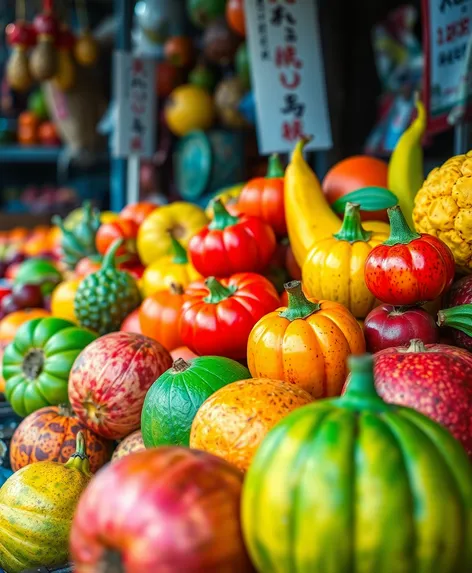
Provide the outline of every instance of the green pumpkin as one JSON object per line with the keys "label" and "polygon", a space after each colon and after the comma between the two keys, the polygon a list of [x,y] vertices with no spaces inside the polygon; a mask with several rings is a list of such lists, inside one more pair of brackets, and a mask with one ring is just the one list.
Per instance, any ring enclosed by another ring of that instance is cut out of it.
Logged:
{"label": "green pumpkin", "polygon": [[104,257],[101,269],[89,275],[82,280],[76,292],[74,302],[74,312],[81,326],[88,328],[103,335],[120,330],[121,325],[126,317],[141,304],[141,295],[135,280],[128,272],[117,270],[115,264],[115,253],[124,241],[120,239],[113,243]]}
{"label": "green pumpkin", "polygon": [[242,521],[247,546],[258,571],[276,573],[463,573],[472,571],[472,465],[462,447],[446,430],[415,410],[384,403],[375,392],[372,356],[350,357],[352,379],[343,398],[322,400],[296,410],[276,426],[262,443],[247,474],[243,492]]}
{"label": "green pumpkin", "polygon": [[38,258],[32,258],[22,262],[14,279],[14,285],[18,286],[26,284],[31,284],[40,285],[43,295],[49,295],[63,279],[62,275],[50,260]]}
{"label": "green pumpkin", "polygon": [[99,211],[93,208],[90,202],[85,202],[82,209],[82,214],[75,224],[71,225],[67,223],[67,219],[63,221],[59,216],[53,217],[53,223],[61,228],[62,234],[61,244],[62,256],[64,262],[69,269],[73,270],[79,261],[83,258],[93,256],[98,254],[95,244],[96,234],[101,224]]}
{"label": "green pumpkin", "polygon": [[76,452],[65,465],[55,462],[40,462],[24,467],[9,478],[0,490],[0,567],[9,573],[19,573],[27,569],[38,567],[56,567],[67,562],[69,554],[69,538],[72,521],[80,496],[92,478],[83,435],[80,431],[77,435],[77,443]]}
{"label": "green pumpkin", "polygon": [[189,445],[191,426],[197,412],[201,405],[216,391],[230,383],[250,378],[250,374],[247,368],[235,361],[227,358],[212,356],[205,356],[195,358],[188,362],[178,358],[172,367],[159,377],[149,390],[146,396],[142,412],[141,427],[145,447],[152,447],[166,445]]}
{"label": "green pumpkin", "polygon": [[24,417],[45,406],[58,405],[68,401],[68,380],[70,371],[76,358],[85,347],[97,338],[96,334],[78,326],[68,320],[52,317],[32,319],[20,326],[13,341],[6,347],[3,357],[3,377],[6,383],[5,394],[15,413]]}
{"label": "green pumpkin", "polygon": [[213,21],[219,17],[224,16],[226,7],[226,0],[187,0],[187,8],[190,19],[194,25],[200,28],[205,28]]}

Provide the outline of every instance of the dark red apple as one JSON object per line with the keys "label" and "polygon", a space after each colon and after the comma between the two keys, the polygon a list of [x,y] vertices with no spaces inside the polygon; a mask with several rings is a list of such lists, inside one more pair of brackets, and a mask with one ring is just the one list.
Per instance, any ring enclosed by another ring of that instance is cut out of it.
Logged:
{"label": "dark red apple", "polygon": [[420,339],[426,344],[439,342],[439,330],[432,316],[421,308],[412,308],[396,307],[386,304],[382,304],[371,311],[364,321],[364,332],[368,351],[374,353],[387,348],[405,345],[412,339]]}
{"label": "dark red apple", "polygon": [[374,356],[375,366],[374,371],[376,388],[380,396],[387,402],[411,407],[427,416],[449,430],[452,435],[461,442],[468,454],[472,457],[472,354],[463,349],[443,344],[424,345],[420,340],[413,340],[408,348],[400,347],[383,350]]}
{"label": "dark red apple", "polygon": [[40,285],[32,284],[21,284],[14,287],[12,293],[14,300],[18,306],[23,309],[30,308],[39,308],[43,306],[43,297]]}

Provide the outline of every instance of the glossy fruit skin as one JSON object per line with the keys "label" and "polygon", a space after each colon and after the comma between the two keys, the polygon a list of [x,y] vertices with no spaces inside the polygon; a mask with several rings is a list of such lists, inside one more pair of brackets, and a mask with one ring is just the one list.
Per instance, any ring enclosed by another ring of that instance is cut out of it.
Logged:
{"label": "glossy fruit skin", "polygon": [[[284,174],[283,169],[280,165],[280,173],[275,174],[279,176],[268,177],[261,177],[250,180],[243,189],[238,200],[238,206],[242,213],[252,216],[259,217],[271,226],[279,237],[283,237],[287,235],[287,229],[285,216],[284,195]],[[274,160],[279,161],[276,155]]]}
{"label": "glossy fruit skin", "polygon": [[211,128],[215,119],[215,106],[212,97],[206,90],[191,84],[187,84],[176,87],[167,99],[164,110],[166,123],[171,132],[178,137],[183,137],[192,131],[197,130],[205,130]]}
{"label": "glossy fruit skin", "polygon": [[131,220],[139,227],[149,215],[157,209],[158,205],[148,202],[137,202],[139,203],[130,204],[124,207],[120,214],[120,219]]}
{"label": "glossy fruit skin", "polygon": [[51,312],[53,316],[69,320],[73,322],[77,322],[74,311],[74,301],[76,292],[81,281],[80,279],[72,279],[60,283],[54,290],[51,297]]}
{"label": "glossy fruit skin", "polygon": [[117,461],[117,460],[132,454],[136,452],[142,451],[146,449],[143,442],[141,430],[137,430],[125,438],[119,443],[112,456],[112,461]]}
{"label": "glossy fruit skin", "polygon": [[[461,305],[472,303],[472,275],[469,275],[459,280],[454,283],[445,298],[445,307],[450,308]],[[449,334],[454,344],[467,350],[472,351],[472,338],[460,330],[449,328]]]}
{"label": "glossy fruit skin", "polygon": [[[373,157],[360,155],[349,157],[339,162],[330,169],[324,178],[322,184],[322,189],[330,205],[344,195],[365,187],[379,187],[388,188],[388,164],[384,161]],[[371,220],[388,222],[388,218],[385,211],[370,212],[364,211],[361,214],[362,220],[366,221]]]}
{"label": "glossy fruit skin", "polygon": [[190,238],[208,223],[208,219],[202,209],[193,204],[182,202],[176,202],[157,209],[145,219],[138,232],[138,253],[143,264],[147,266],[161,258],[170,255],[172,245],[169,233],[180,242],[183,247],[187,248]]}
{"label": "glossy fruit skin", "polygon": [[281,314],[290,307],[281,307],[261,318],[251,331],[247,346],[247,357],[248,367],[253,378],[270,378],[296,384],[316,398],[332,397],[340,394],[347,375],[346,359],[351,354],[361,354],[365,352],[365,342],[361,328],[352,314],[341,304],[323,300],[308,299],[311,304],[319,304],[319,309],[305,318],[297,318],[291,321]]}
{"label": "glossy fruit skin", "polygon": [[426,344],[439,343],[440,333],[435,321],[431,315],[423,309],[414,307],[404,309],[390,305],[382,304],[371,311],[364,321],[364,334],[368,351],[374,353],[387,348],[408,345],[411,339],[420,339]]}
{"label": "glossy fruit skin", "polygon": [[13,409],[19,415],[24,417],[43,407],[67,402],[67,391],[69,374],[75,359],[84,348],[96,339],[96,334],[83,328],[77,327],[73,322],[53,317],[35,319],[24,323],[18,330],[13,342],[6,347],[3,358],[3,376],[6,382],[5,394]]}
{"label": "glossy fruit skin", "polygon": [[[435,573],[458,573],[472,568],[472,467],[460,445],[442,428],[419,413],[406,408],[386,404],[374,394],[372,371],[368,389],[351,387],[352,393],[337,399],[318,401],[296,410],[279,423],[267,436],[258,451],[245,478],[242,505],[243,530],[247,547],[258,571],[301,573],[358,571],[362,560],[364,572],[398,573],[402,571],[421,571]],[[421,513],[413,503],[412,499],[421,500]],[[438,496],[437,491],[448,491],[447,497]]]}
{"label": "glossy fruit skin", "polygon": [[138,308],[131,313],[126,318],[123,322],[119,331],[139,334],[143,334],[141,330],[139,315],[140,309]]}
{"label": "glossy fruit skin", "polygon": [[[310,297],[332,301],[342,304],[349,309],[356,318],[365,318],[378,302],[367,286],[364,276],[365,263],[373,249],[389,238],[385,233],[366,232],[360,224],[360,212],[358,207],[348,203],[344,221],[339,232],[331,237],[315,242],[308,254],[302,269],[303,286]],[[354,234],[348,232],[353,230],[354,225]]]}
{"label": "glossy fruit skin", "polygon": [[249,378],[249,371],[239,363],[226,358],[215,356],[202,356],[194,359],[188,363],[182,360],[174,362],[173,367],[159,377],[149,390],[144,403],[141,421],[141,427],[145,446],[148,448],[166,445],[189,446],[190,432],[193,420],[200,406],[215,392],[229,383]]}
{"label": "glossy fruit skin", "polygon": [[66,463],[76,449],[76,438],[79,431],[83,432],[86,443],[86,449],[90,464],[90,469],[93,474],[110,460],[112,452],[112,443],[87,430],[68,408],[53,406],[42,408],[31,414],[23,420],[15,431],[10,446],[10,459],[11,467],[15,472],[22,468],[34,463],[47,461],[51,462]]}
{"label": "glossy fruit skin", "polygon": [[380,352],[375,355],[375,382],[378,393],[387,402],[410,407],[422,413],[443,426],[463,445],[468,454],[472,457],[472,419],[469,412],[472,407],[472,355],[465,350],[442,344],[427,344],[426,351],[408,352],[403,348],[389,348]]}
{"label": "glossy fruit skin", "polygon": [[188,362],[189,361],[197,357],[198,355],[191,351],[188,347],[182,346],[181,346],[170,352],[171,356],[174,361],[178,359],[179,358],[181,358]]}
{"label": "glossy fruit skin", "polygon": [[121,439],[140,428],[141,412],[146,393],[156,379],[172,365],[172,360],[169,354],[159,343],[139,334],[120,332],[103,336],[90,345],[81,352],[74,364],[69,379],[69,401],[78,418],[91,430],[97,434],[108,439]]}
{"label": "glossy fruit skin", "polygon": [[141,300],[141,295],[136,282],[128,272],[117,270],[115,266],[115,254],[120,241],[114,243],[107,253],[99,270],[85,277],[79,284],[74,300],[74,312],[80,325],[89,328],[102,335],[119,330],[123,321],[134,310],[139,307]]}
{"label": "glossy fruit skin", "polygon": [[183,345],[179,329],[179,323],[181,310],[186,298],[183,290],[175,285],[169,289],[157,292],[144,300],[140,308],[139,317],[142,334],[158,341],[170,352]]}
{"label": "glossy fruit skin", "polygon": [[20,266],[14,280],[14,286],[25,284],[40,284],[44,296],[51,293],[57,284],[61,282],[63,278],[61,274],[57,269],[54,264],[47,260],[38,258],[36,259],[29,259],[23,262]]}
{"label": "glossy fruit skin", "polygon": [[[262,272],[268,265],[274,253],[276,246],[276,241],[274,233],[269,225],[257,217],[244,216],[235,218],[229,215],[221,203],[216,202],[214,206],[215,212],[215,219],[206,227],[192,237],[189,243],[189,253],[193,266],[204,277],[212,276],[227,277],[238,272]],[[214,226],[217,221],[217,209],[223,209],[228,216],[228,225]]]}
{"label": "glossy fruit skin", "polygon": [[148,266],[144,272],[142,284],[144,297],[148,297],[160,291],[167,290],[174,284],[178,284],[184,287],[195,281],[201,279],[201,275],[187,258],[184,260],[177,260],[174,255],[168,255],[156,261]]}
{"label": "glossy fruit skin", "polygon": [[104,258],[99,255],[89,257],[85,257],[78,262],[74,270],[74,276],[79,278],[83,278],[99,270],[100,270],[103,259]]}
{"label": "glossy fruit skin", "polygon": [[197,354],[202,355],[217,355],[238,360],[244,360],[246,356],[246,350],[249,333],[256,322],[269,312],[273,311],[279,304],[279,298],[273,285],[265,278],[254,273],[238,273],[227,279],[221,279],[220,284],[235,292],[230,296],[214,303],[205,300],[211,293],[204,283],[194,283],[185,290],[189,299],[183,306],[180,321],[180,333],[184,344]]}
{"label": "glossy fruit skin", "polygon": [[[84,573],[98,570],[103,562],[110,563],[110,551],[115,552],[126,573],[154,573],[168,571],[191,573],[247,573],[253,570],[245,550],[240,527],[240,497],[243,475],[225,461],[205,453],[177,447],[163,447],[134,454],[111,464],[96,477],[81,499],[73,524],[71,535],[71,553],[75,573]],[[130,499],[137,499],[135,504],[126,503]]]}
{"label": "glossy fruit skin", "polygon": [[197,412],[191,428],[190,447],[216,455],[235,465],[242,471],[247,471],[256,451],[268,432],[281,420],[295,409],[313,401],[312,396],[299,387],[276,380],[257,378],[232,383],[219,390],[207,399]]}
{"label": "glossy fruit skin", "polygon": [[244,7],[244,0],[228,0],[226,7],[226,19],[228,24],[232,30],[241,36],[246,37],[246,27]]}
{"label": "glossy fruit skin", "polygon": [[137,250],[136,243],[139,226],[136,222],[130,219],[120,219],[106,224],[102,224],[98,230],[96,236],[96,246],[99,254],[104,255],[114,242],[118,239],[123,239],[123,243],[117,251],[116,256],[129,255],[136,255]]}
{"label": "glossy fruit skin", "polygon": [[10,343],[14,338],[20,326],[28,321],[39,318],[45,318],[51,315],[46,309],[39,308],[37,309],[27,309],[18,311],[8,315],[0,321],[0,341]]}
{"label": "glossy fruit skin", "polygon": [[69,538],[72,521],[79,499],[91,478],[87,456],[84,453],[72,458],[65,464],[47,461],[30,465],[13,474],[0,490],[0,567],[11,573],[20,573],[27,569],[45,566],[52,569],[68,561]]}

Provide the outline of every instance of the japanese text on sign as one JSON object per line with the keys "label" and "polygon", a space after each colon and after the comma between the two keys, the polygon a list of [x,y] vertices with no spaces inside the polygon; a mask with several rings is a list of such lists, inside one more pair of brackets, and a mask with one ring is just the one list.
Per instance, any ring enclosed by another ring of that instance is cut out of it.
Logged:
{"label": "japanese text on sign", "polygon": [[472,76],[471,72],[472,60],[472,0],[423,0],[424,21],[426,42],[425,46],[426,64],[425,91],[428,97],[426,103],[429,110],[429,132],[435,132],[441,131],[453,125],[455,120],[463,115],[469,115],[472,99]]}
{"label": "japanese text on sign", "polygon": [[246,4],[246,20],[252,69],[252,76],[256,102],[259,151],[263,154],[292,151],[295,142],[305,135],[313,135],[314,139],[307,147],[311,149],[326,149],[332,146],[329,116],[326,97],[316,0],[255,0]]}
{"label": "japanese text on sign", "polygon": [[131,155],[143,157],[151,157],[155,151],[155,132],[156,128],[154,87],[155,83],[155,62],[149,59],[135,58],[129,53],[118,52],[115,56],[115,61],[117,70],[115,91],[117,100],[117,132],[115,136],[115,154],[120,157],[127,157]]}

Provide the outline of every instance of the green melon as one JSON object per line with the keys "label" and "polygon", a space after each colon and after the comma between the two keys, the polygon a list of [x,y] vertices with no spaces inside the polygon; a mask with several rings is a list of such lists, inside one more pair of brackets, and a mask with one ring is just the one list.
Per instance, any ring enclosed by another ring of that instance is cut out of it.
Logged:
{"label": "green melon", "polygon": [[230,383],[249,378],[251,373],[243,366],[237,362],[227,358],[212,356],[196,357],[188,362],[178,358],[171,368],[159,377],[147,393],[143,408],[141,426],[144,444],[147,448],[166,445],[189,445],[191,425],[199,408],[213,393]]}

